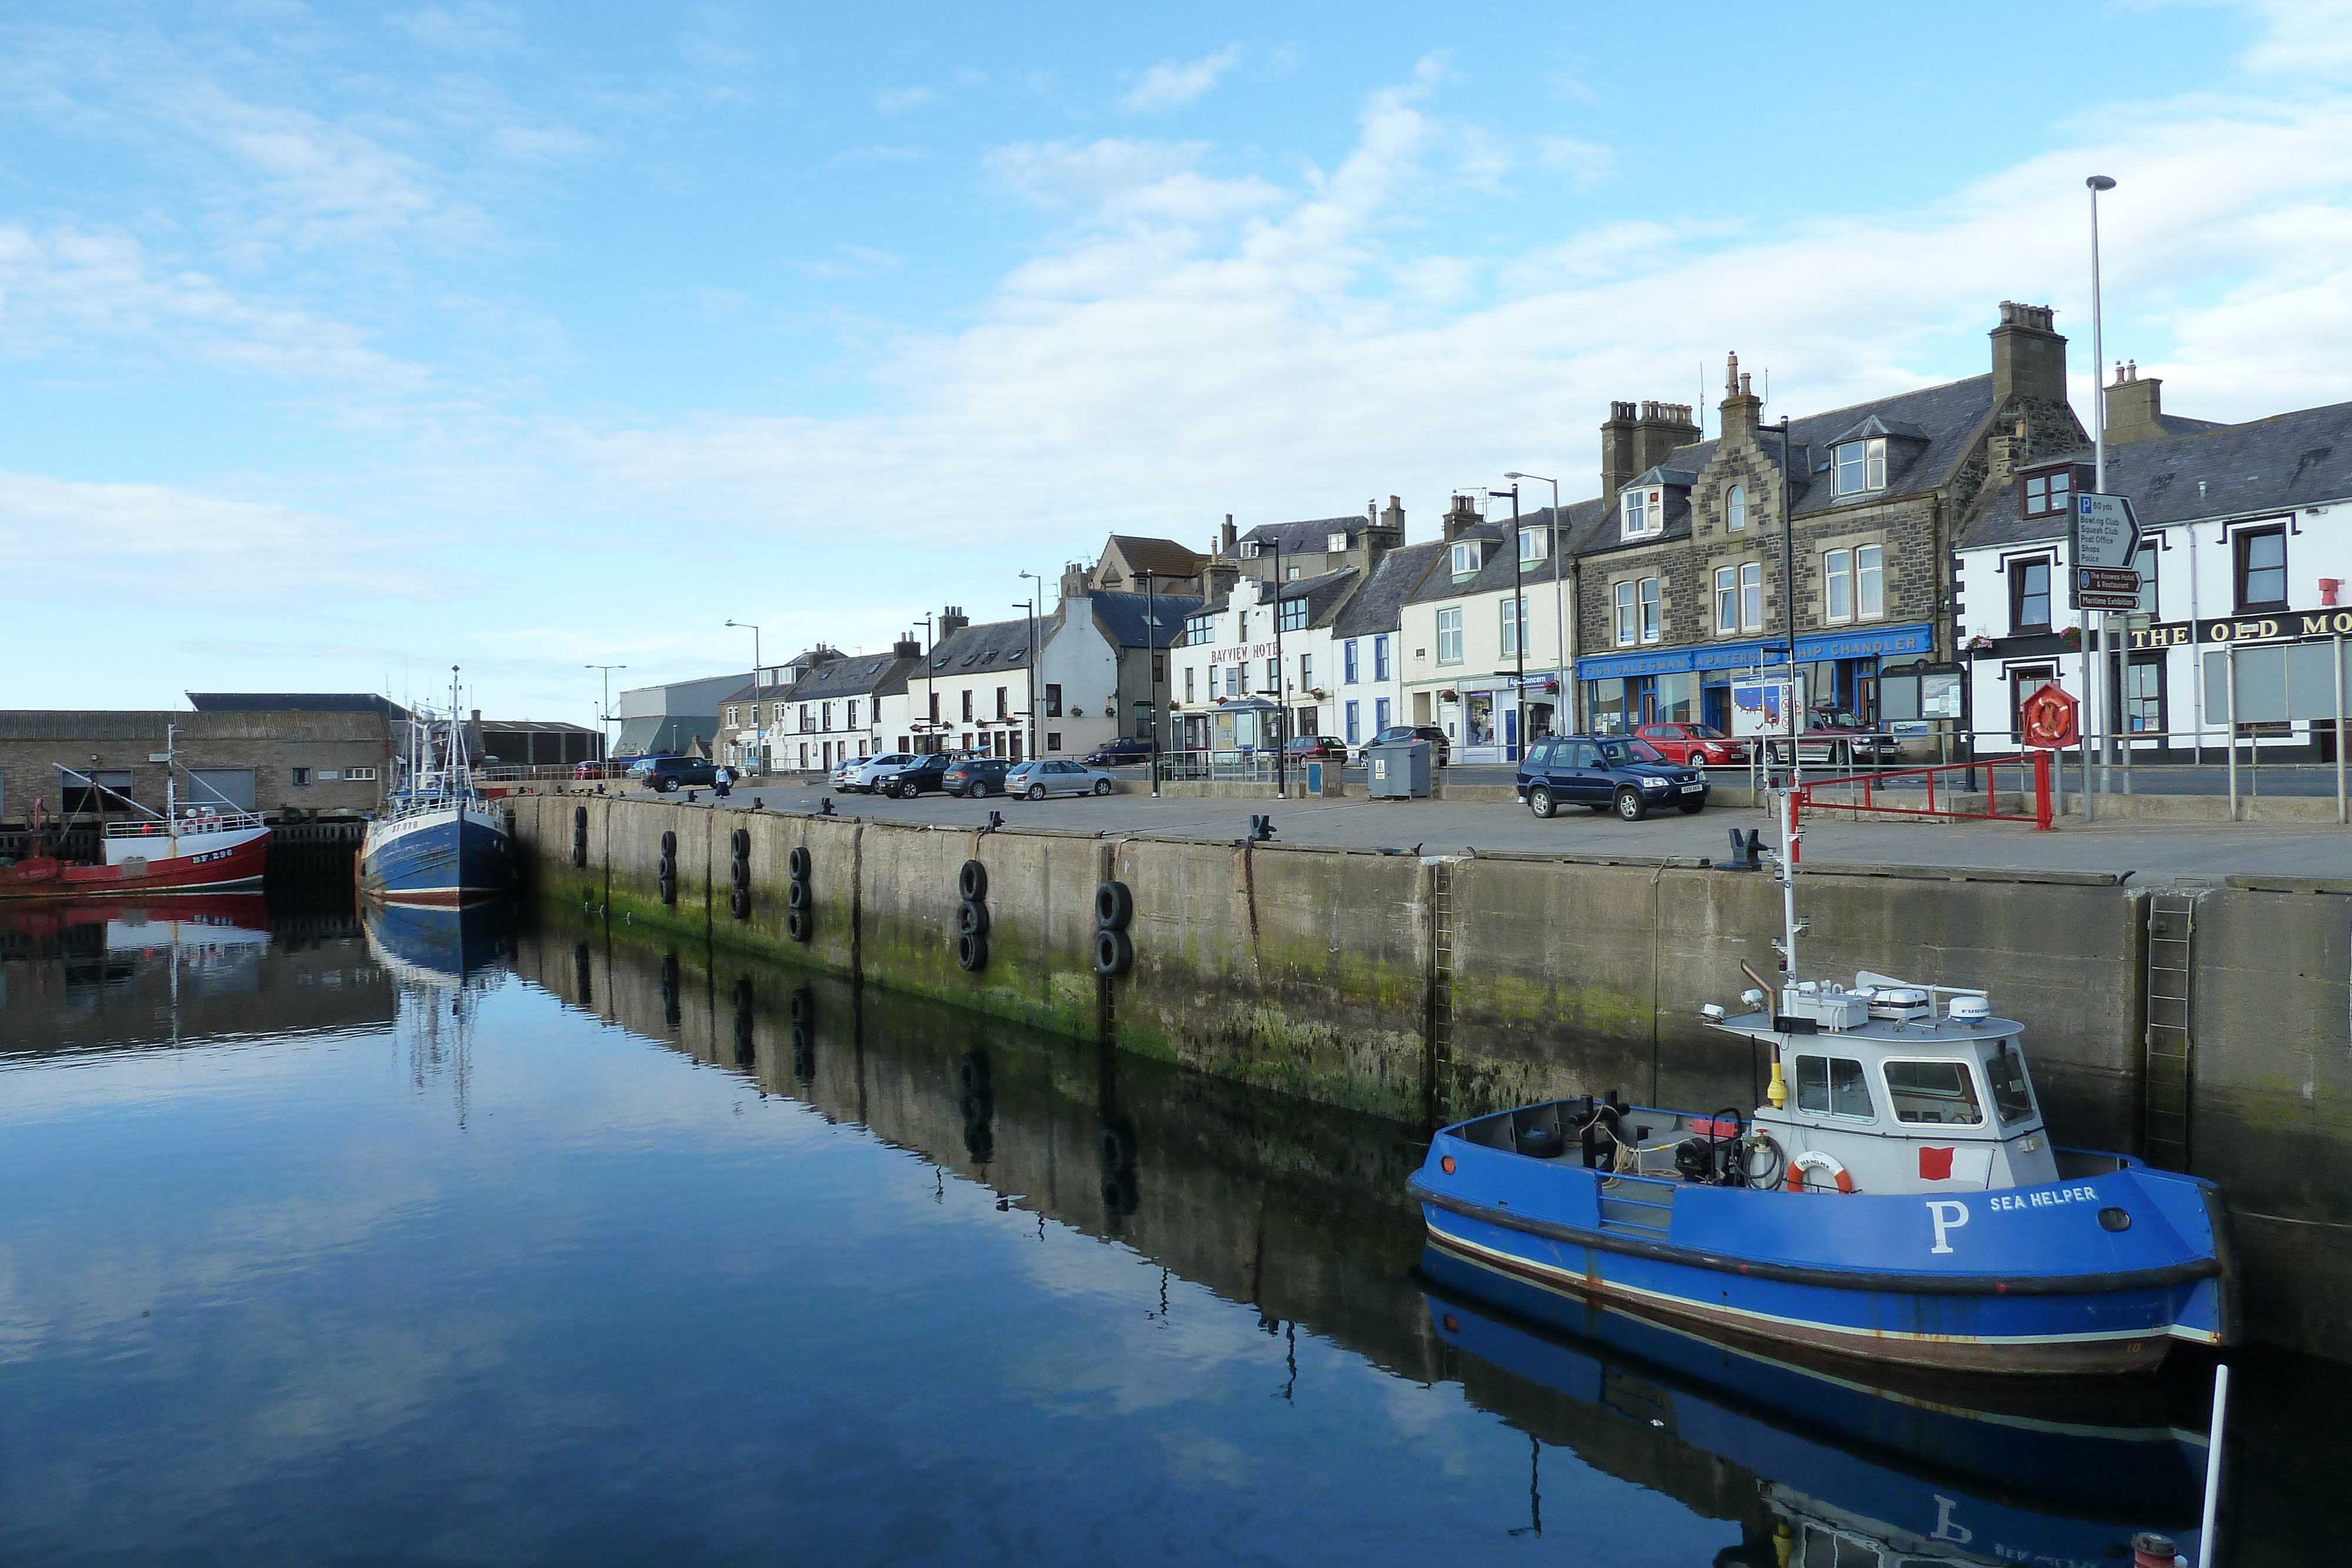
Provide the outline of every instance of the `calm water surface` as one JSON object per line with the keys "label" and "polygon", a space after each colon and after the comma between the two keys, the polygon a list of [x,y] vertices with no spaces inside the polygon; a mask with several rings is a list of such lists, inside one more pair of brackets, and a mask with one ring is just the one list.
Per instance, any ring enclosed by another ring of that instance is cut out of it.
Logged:
{"label": "calm water surface", "polygon": [[[947,1011],[548,916],[546,925],[266,908],[257,895],[151,909],[0,912],[0,1563],[1533,1563],[1922,1568],[1930,1563],[2107,1563],[2131,1527],[2194,1525],[2202,1371],[2106,1388],[1886,1397],[1603,1319],[1585,1340],[1544,1333],[1423,1279],[1417,1219],[1399,1194],[1419,1153],[1409,1129],[1325,1113]],[[2251,1356],[2225,1535],[2238,1563],[2329,1561],[2347,1379],[2333,1365]]]}

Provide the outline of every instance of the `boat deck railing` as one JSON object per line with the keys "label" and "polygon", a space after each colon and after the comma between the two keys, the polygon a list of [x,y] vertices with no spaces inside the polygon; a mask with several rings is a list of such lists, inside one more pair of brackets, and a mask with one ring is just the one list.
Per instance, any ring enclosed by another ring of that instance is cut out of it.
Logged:
{"label": "boat deck railing", "polygon": [[160,838],[179,834],[260,829],[268,825],[258,812],[227,810],[224,811],[204,811],[167,821],[159,818],[109,821],[105,824],[104,836],[109,840],[122,840]]}

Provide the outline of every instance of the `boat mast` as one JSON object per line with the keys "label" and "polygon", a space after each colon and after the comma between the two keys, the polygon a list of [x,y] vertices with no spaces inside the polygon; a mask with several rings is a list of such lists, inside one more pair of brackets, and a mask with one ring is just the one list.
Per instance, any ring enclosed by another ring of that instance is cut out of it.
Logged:
{"label": "boat mast", "polygon": [[1800,929],[1794,887],[1799,858],[1799,834],[1796,825],[1796,792],[1792,787],[1780,791],[1778,801],[1781,848],[1777,869],[1782,890],[1784,933],[1781,947],[1786,980],[1783,989],[1795,986],[1798,977],[1797,940]]}
{"label": "boat mast", "polygon": [[166,772],[166,810],[165,816],[167,823],[176,822],[177,817],[175,789],[175,727],[167,720],[165,758]]}

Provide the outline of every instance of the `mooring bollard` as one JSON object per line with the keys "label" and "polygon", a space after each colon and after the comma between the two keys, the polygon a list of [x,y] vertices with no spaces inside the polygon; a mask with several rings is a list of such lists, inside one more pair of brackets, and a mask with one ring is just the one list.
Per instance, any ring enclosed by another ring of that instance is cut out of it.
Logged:
{"label": "mooring bollard", "polygon": [[2132,1537],[2133,1568],[2173,1568],[2183,1560],[2177,1555],[2177,1542],[2169,1536],[2157,1531],[2142,1531]]}

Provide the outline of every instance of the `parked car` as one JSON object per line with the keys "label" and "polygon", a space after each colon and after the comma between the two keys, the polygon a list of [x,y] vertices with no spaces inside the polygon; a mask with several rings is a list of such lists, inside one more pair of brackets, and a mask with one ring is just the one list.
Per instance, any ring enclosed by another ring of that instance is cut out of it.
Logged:
{"label": "parked car", "polygon": [[1153,742],[1147,737],[1118,737],[1097,748],[1083,759],[1087,766],[1099,768],[1139,765],[1150,761],[1156,748]]}
{"label": "parked car", "polygon": [[956,760],[942,752],[922,755],[905,766],[877,770],[873,790],[894,799],[908,799],[946,789],[945,777]]}
{"label": "parked car", "polygon": [[1595,810],[1613,810],[1625,821],[1639,821],[1652,810],[1672,804],[1688,815],[1705,808],[1709,788],[1698,769],[1669,762],[1658,749],[1639,737],[1574,736],[1535,742],[1516,775],[1517,792],[1538,818],[1550,818],[1562,805],[1585,805]]}
{"label": "parked car", "polygon": [[1349,751],[1345,742],[1337,737],[1325,736],[1301,736],[1289,740],[1285,749],[1289,761],[1297,762],[1312,760],[1348,760]]}
{"label": "parked car", "polygon": [[1417,726],[1392,726],[1379,730],[1358,756],[1361,761],[1371,746],[1424,739],[1432,745],[1432,765],[1441,767],[1449,765],[1451,743],[1442,727],[1432,725]]}
{"label": "parked car", "polygon": [[1082,794],[1108,795],[1114,792],[1116,783],[1109,774],[1065,758],[1034,758],[1010,767],[1003,780],[1006,793],[1030,800],[1042,800],[1050,794]]}
{"label": "parked car", "polygon": [[617,776],[616,772],[623,765],[616,761],[589,759],[575,764],[572,776],[576,779],[585,780],[601,779]]}
{"label": "parked car", "polygon": [[[1890,734],[1871,730],[1841,716],[1814,716],[1797,739],[1798,755],[1802,762],[1827,766],[1843,763],[1880,765],[1893,763],[1900,758],[1900,742]],[[1784,737],[1766,738],[1768,757],[1773,763],[1786,763],[1789,744]]]}
{"label": "parked car", "polygon": [[628,779],[658,792],[672,792],[682,787],[709,787],[716,783],[716,768],[710,760],[689,756],[641,757],[629,768]]}
{"label": "parked car", "polygon": [[1672,722],[1648,725],[1634,731],[1637,737],[1650,743],[1670,762],[1700,766],[1746,764],[1750,758],[1750,743],[1747,739],[1731,737],[1710,726],[1694,723]]}
{"label": "parked car", "polygon": [[942,776],[942,786],[948,793],[964,798],[975,798],[1004,793],[1006,774],[1012,765],[1004,758],[986,757],[968,757],[954,762]]}
{"label": "parked car", "polygon": [[918,753],[893,753],[845,759],[837,766],[831,777],[831,785],[836,793],[860,792],[873,793],[881,773],[909,765],[918,760]]}

